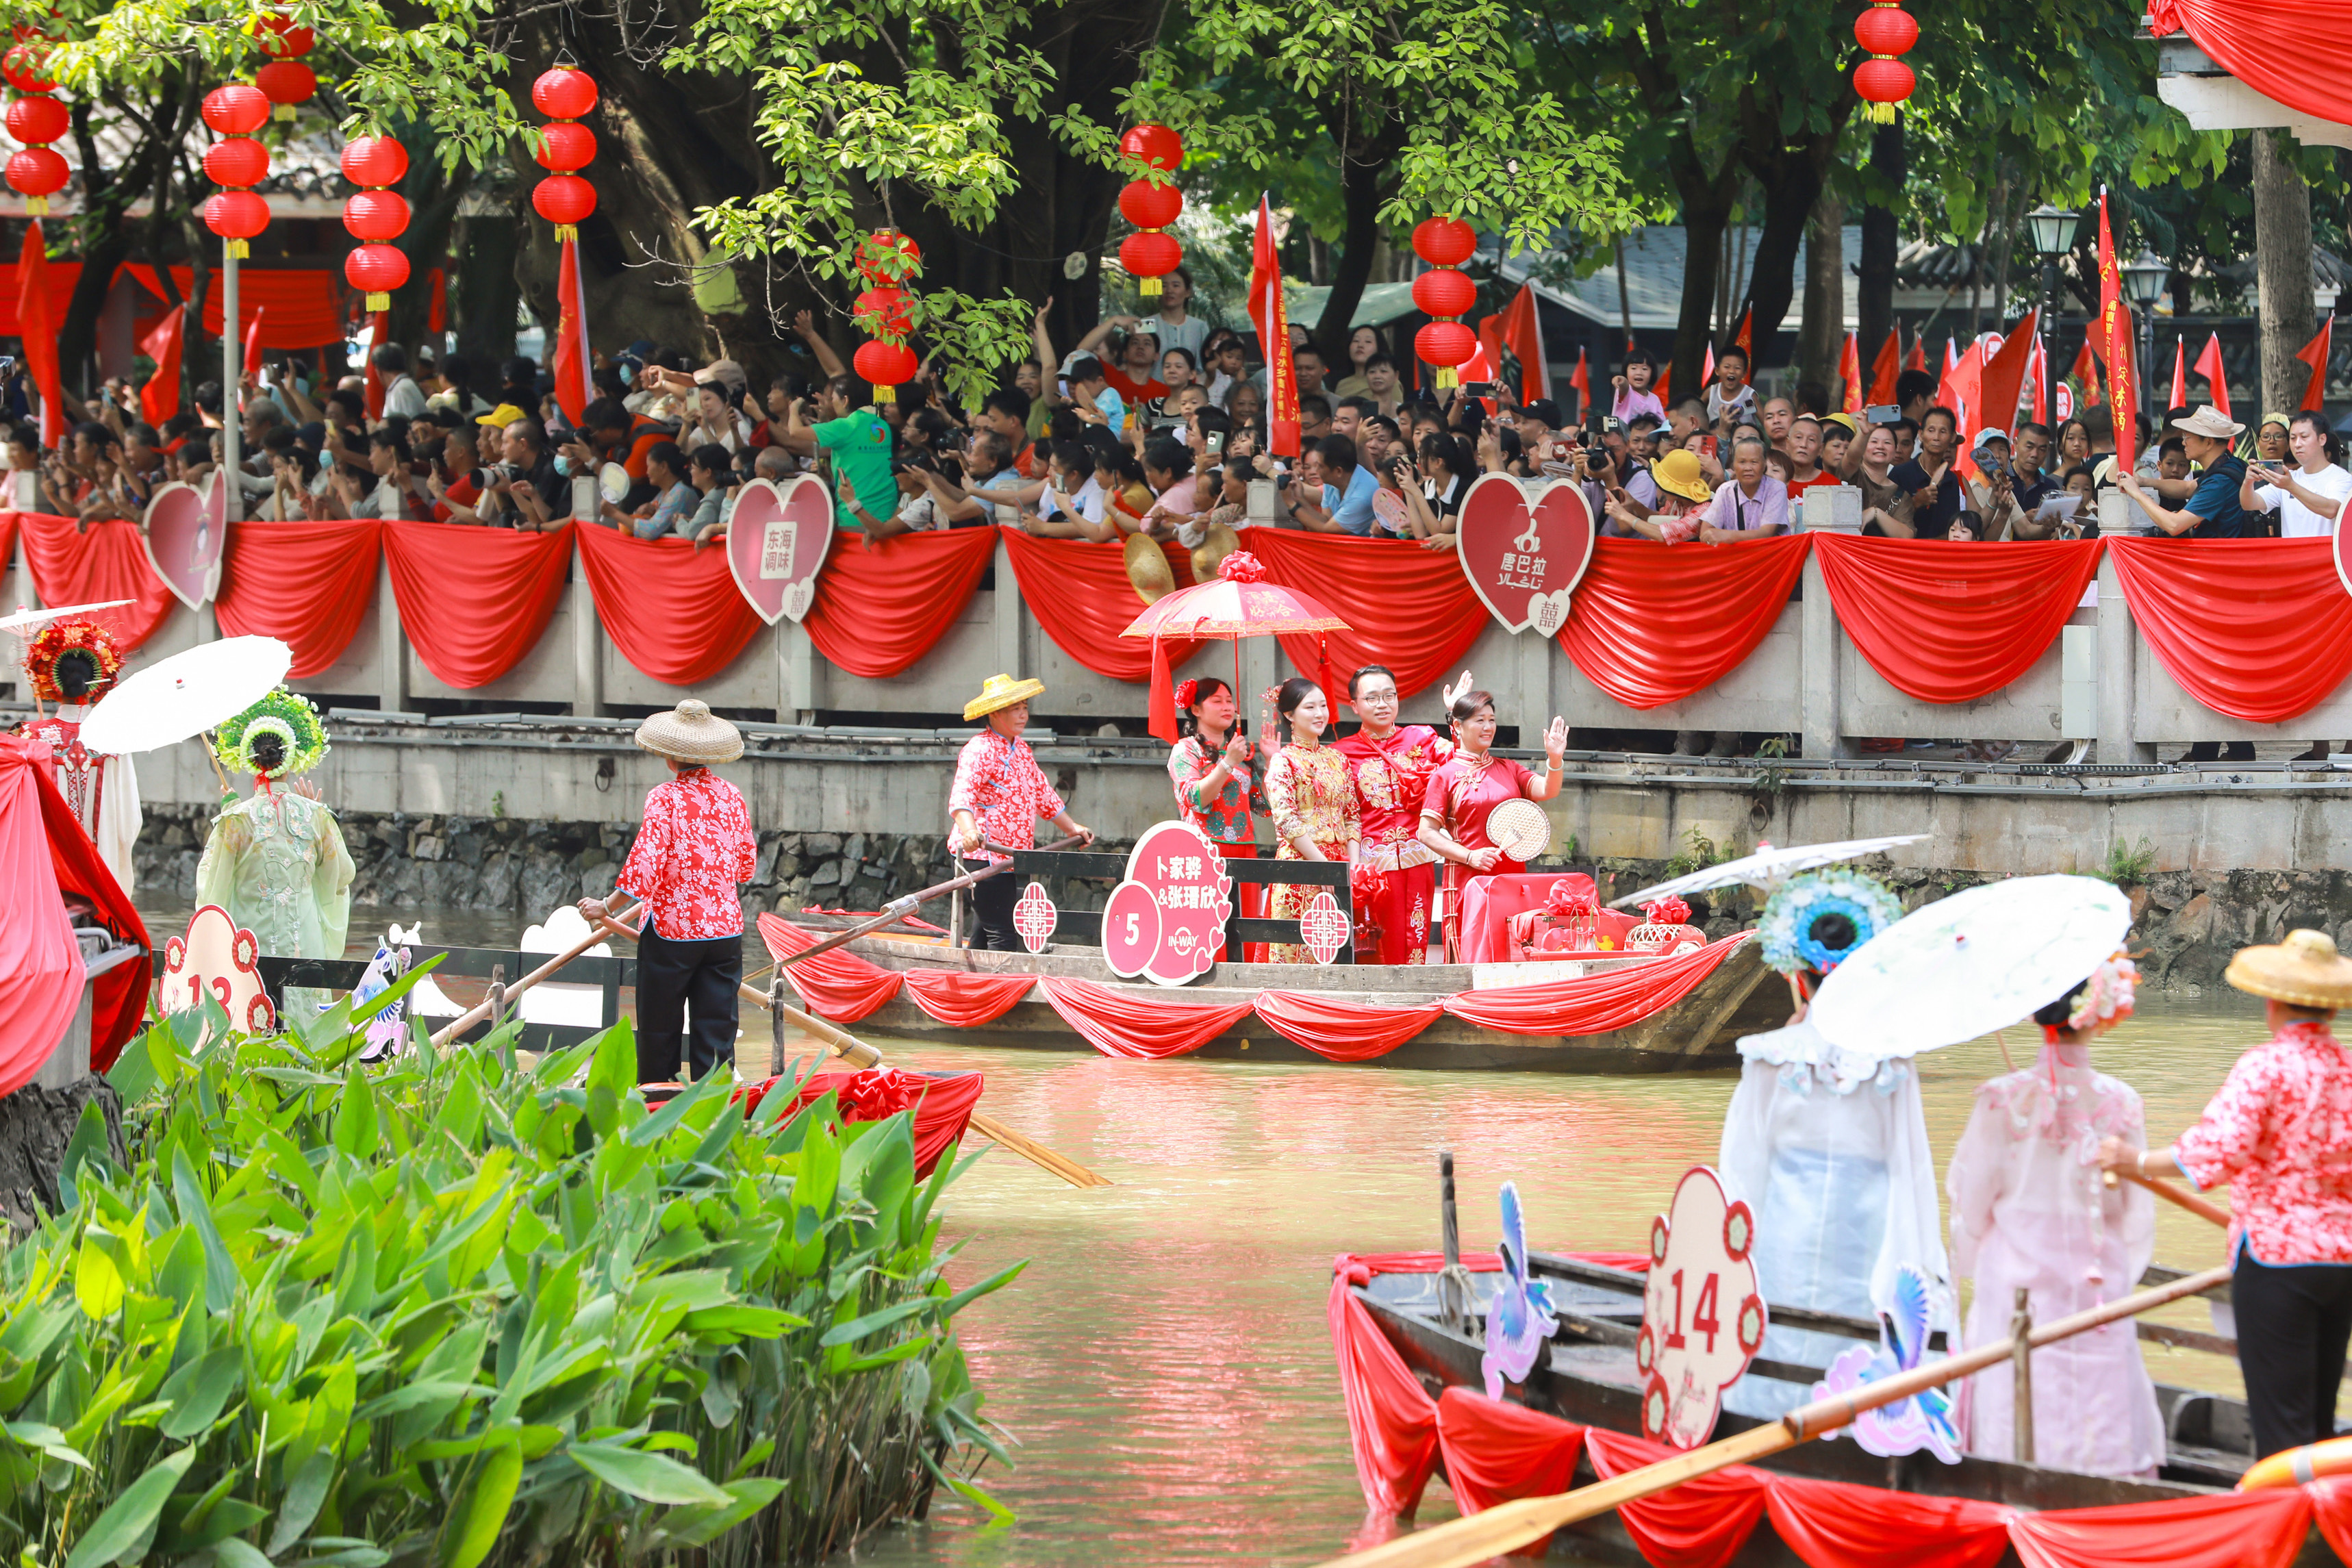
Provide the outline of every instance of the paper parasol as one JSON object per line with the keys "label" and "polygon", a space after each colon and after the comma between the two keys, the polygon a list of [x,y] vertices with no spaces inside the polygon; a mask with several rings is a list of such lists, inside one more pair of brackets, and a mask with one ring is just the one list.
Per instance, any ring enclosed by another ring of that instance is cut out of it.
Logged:
{"label": "paper parasol", "polygon": [[215,727],[245,710],[283,681],[293,657],[288,644],[271,637],[246,636],[201,644],[130,675],[99,702],[82,729],[81,738],[89,750],[107,755],[148,752],[184,740]]}
{"label": "paper parasol", "polygon": [[1911,834],[1778,848],[1764,844],[1754,854],[1646,888],[1611,900],[1612,908],[1739,884],[1750,886],[1769,894],[1781,882],[1803,871],[1860,858],[1926,838],[1926,834]]}
{"label": "paper parasol", "polygon": [[2127,897],[2107,881],[2082,876],[2045,875],[2016,878],[1968,889],[1919,909],[1862,945],[1822,981],[1807,1018],[1832,1045],[1876,1055],[1906,1054],[1972,1039],[2013,1023],[2059,998],[2121,948],[2132,917]]}
{"label": "paper parasol", "polygon": [[1234,692],[1241,693],[1238,639],[1253,637],[1301,635],[1349,629],[1349,625],[1307,594],[1265,582],[1263,565],[1249,552],[1236,550],[1221,560],[1216,578],[1169,595],[1151,604],[1119,635],[1152,640],[1153,652],[1150,710],[1151,733],[1174,745],[1178,730],[1164,640],[1226,639],[1234,642]]}
{"label": "paper parasol", "polygon": [[68,617],[134,604],[135,600],[126,599],[51,608],[22,609],[13,615],[0,618],[0,631],[10,632],[29,641],[45,626]]}

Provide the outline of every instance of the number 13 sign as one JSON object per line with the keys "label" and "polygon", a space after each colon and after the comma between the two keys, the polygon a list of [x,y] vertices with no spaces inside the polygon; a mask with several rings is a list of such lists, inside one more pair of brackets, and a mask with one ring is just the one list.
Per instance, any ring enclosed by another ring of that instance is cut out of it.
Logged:
{"label": "number 13 sign", "polygon": [[1716,1172],[1700,1165],[1688,1171],[1679,1182],[1669,1212],[1653,1221],[1643,1324],[1636,1342],[1636,1364],[1646,1379],[1643,1401],[1643,1435],[1684,1450],[1707,1442],[1718,1413],[1722,1391],[1743,1374],[1763,1342],[1768,1319],[1752,1260],[1753,1216],[1746,1203],[1728,1200]]}

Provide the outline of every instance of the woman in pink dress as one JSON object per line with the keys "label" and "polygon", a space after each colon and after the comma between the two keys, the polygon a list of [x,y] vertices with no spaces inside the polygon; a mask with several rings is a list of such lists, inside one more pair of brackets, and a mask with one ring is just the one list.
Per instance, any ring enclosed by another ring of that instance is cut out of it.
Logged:
{"label": "woman in pink dress", "polygon": [[1442,905],[1449,963],[1461,952],[1460,913],[1462,890],[1474,877],[1517,874],[1525,866],[1507,857],[1487,834],[1487,821],[1496,806],[1515,797],[1544,802],[1558,795],[1568,730],[1563,720],[1555,715],[1545,733],[1545,771],[1535,774],[1512,760],[1494,756],[1490,751],[1497,726],[1493,694],[1475,689],[1456,698],[1449,708],[1456,753],[1432,773],[1423,798],[1418,837],[1446,864]]}
{"label": "woman in pink dress", "polygon": [[[1328,721],[1328,701],[1318,684],[1295,676],[1279,687],[1276,705],[1290,739],[1268,766],[1265,788],[1278,841],[1276,858],[1353,864],[1360,835],[1360,810],[1346,759],[1322,737]],[[1318,885],[1276,884],[1272,892],[1270,918],[1296,920],[1324,889]],[[1302,944],[1273,944],[1270,961],[1279,963],[1311,962],[1311,955]]]}
{"label": "woman in pink dress", "polygon": [[[1430,774],[1454,753],[1454,744],[1426,725],[1399,725],[1400,698],[1393,672],[1382,665],[1366,665],[1349,678],[1349,698],[1361,721],[1358,731],[1336,743],[1348,763],[1359,805],[1363,849],[1360,862],[1358,963],[1396,964],[1426,963],[1430,915],[1435,904],[1437,855],[1418,837],[1420,811]],[[1471,678],[1465,670],[1459,689],[1467,689]]]}
{"label": "woman in pink dress", "polygon": [[[1167,763],[1181,818],[1201,828],[1228,859],[1253,859],[1256,853],[1252,806],[1266,807],[1266,795],[1253,771],[1255,747],[1237,730],[1238,704],[1231,686],[1215,677],[1181,681],[1175,690],[1181,736]],[[1243,918],[1264,918],[1266,884],[1237,881],[1234,888],[1236,910]],[[1245,955],[1247,962],[1265,962],[1265,943],[1250,943]],[[1270,763],[1275,751],[1269,742],[1265,756]]]}

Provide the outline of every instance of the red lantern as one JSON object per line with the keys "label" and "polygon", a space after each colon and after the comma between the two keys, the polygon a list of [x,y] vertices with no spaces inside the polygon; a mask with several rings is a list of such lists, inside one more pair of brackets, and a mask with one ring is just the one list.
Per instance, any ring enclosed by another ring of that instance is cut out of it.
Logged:
{"label": "red lantern", "polygon": [[1906,100],[1916,87],[1916,76],[1912,68],[1899,59],[1874,58],[1862,62],[1854,72],[1854,85],[1857,94],[1871,104],[1865,115],[1874,121],[1890,122],[1895,118],[1895,105]]}
{"label": "red lantern", "polygon": [[1139,279],[1139,292],[1149,297],[1160,293],[1160,279],[1181,266],[1182,251],[1179,241],[1160,231],[1146,231],[1129,236],[1121,244],[1118,258],[1123,268]]}
{"label": "red lantern", "polygon": [[247,190],[231,190],[219,193],[208,199],[202,211],[207,227],[228,242],[229,254],[242,258],[249,254],[248,241],[262,233],[268,226],[270,216],[266,199]]}
{"label": "red lantern", "polygon": [[316,94],[317,75],[311,68],[299,60],[277,60],[264,65],[257,71],[255,84],[275,106],[275,117],[281,121],[293,121],[297,105],[309,101]]}
{"label": "red lantern", "polygon": [[220,136],[246,136],[261,128],[271,115],[271,101],[257,87],[238,83],[221,87],[207,95],[202,103],[202,115],[206,124]]}
{"label": "red lantern", "polygon": [[392,191],[364,191],[345,200],[343,217],[346,228],[354,237],[365,242],[390,241],[403,233],[410,221],[410,209],[403,197]]}
{"label": "red lantern", "polygon": [[1423,362],[1438,368],[1434,384],[1441,390],[1457,384],[1456,368],[1475,357],[1478,347],[1476,335],[1469,326],[1456,321],[1433,321],[1420,329],[1414,339],[1415,353]]}
{"label": "red lantern", "polygon": [[872,384],[875,403],[896,402],[895,386],[913,378],[919,364],[913,351],[901,343],[870,340],[856,350],[852,365],[856,374]]}
{"label": "red lantern", "polygon": [[7,132],[22,145],[41,145],[62,140],[69,130],[69,116],[65,107],[50,96],[31,93],[9,103],[4,115]]}
{"label": "red lantern", "polygon": [[280,15],[268,15],[255,18],[250,30],[260,41],[264,53],[275,59],[289,59],[307,55],[315,45],[315,35],[310,28],[296,24],[290,16]]}
{"label": "red lantern", "polygon": [[555,226],[556,237],[561,241],[577,238],[577,226],[594,212],[597,203],[595,189],[585,179],[571,174],[555,174],[541,181],[533,190],[532,200],[536,212]]}
{"label": "red lantern", "polygon": [[912,328],[908,309],[912,296],[898,287],[887,285],[864,291],[857,297],[854,306],[853,318],[861,329],[887,338],[901,337]]}
{"label": "red lantern", "polygon": [[205,152],[203,163],[205,173],[215,184],[233,189],[255,185],[268,175],[270,164],[269,153],[261,143],[243,136],[218,141]]}
{"label": "red lantern", "polygon": [[1120,151],[1123,156],[1160,171],[1173,171],[1181,165],[1183,154],[1182,143],[1177,133],[1166,126],[1146,121],[1130,129],[1121,137]]}
{"label": "red lantern", "polygon": [[[903,278],[911,278],[919,271],[921,255],[919,246],[911,237],[891,227],[875,231],[859,243],[855,265],[860,274],[877,285],[895,284]],[[904,258],[905,264],[893,269],[885,260],[894,253]]]}
{"label": "red lantern", "polygon": [[21,42],[11,47],[0,58],[0,79],[21,92],[39,94],[54,91],[56,83],[42,73],[50,46],[45,41]]}
{"label": "red lantern", "polygon": [[1874,55],[1894,57],[1906,53],[1916,42],[1920,31],[1917,21],[1894,3],[1880,3],[1864,9],[1857,18],[1854,26],[1855,38],[1864,49]]}
{"label": "red lantern", "polygon": [[558,121],[542,127],[541,145],[535,156],[541,166],[557,173],[571,173],[583,167],[593,160],[597,150],[596,137],[590,128],[574,122]]}
{"label": "red lantern", "polygon": [[1121,215],[1138,229],[1162,229],[1173,223],[1181,212],[1184,199],[1180,189],[1172,184],[1157,184],[1139,180],[1129,184],[1122,190],[1118,203]]}
{"label": "red lantern", "polygon": [[404,178],[409,161],[404,146],[394,139],[379,136],[355,138],[347,143],[341,156],[341,167],[346,178],[359,186],[381,188],[397,184]]}
{"label": "red lantern", "polygon": [[390,244],[372,243],[356,247],[346,257],[345,270],[347,282],[366,294],[365,308],[371,314],[389,309],[389,294],[405,285],[410,274],[410,262],[404,252]]}
{"label": "red lantern", "polygon": [[531,97],[534,106],[551,120],[572,121],[582,119],[593,110],[598,100],[598,90],[593,79],[584,72],[574,68],[559,67],[542,73],[533,83]]}
{"label": "red lantern", "polygon": [[1415,254],[1433,267],[1446,268],[1457,267],[1475,254],[1476,244],[1475,231],[1465,222],[1445,216],[1424,220],[1412,231],[1412,243]]}
{"label": "red lantern", "polygon": [[48,211],[47,196],[66,187],[71,173],[64,158],[47,146],[26,148],[13,154],[6,164],[5,176],[10,188],[26,196],[27,212],[34,216],[43,216]]}
{"label": "red lantern", "polygon": [[1881,0],[1863,11],[1853,26],[1857,42],[1874,57],[1859,64],[1853,76],[1856,93],[1867,102],[1866,119],[1888,124],[1897,117],[1895,106],[1908,99],[1916,85],[1914,70],[1895,58],[1908,51],[1916,42],[1920,31],[1916,21],[1890,0]]}
{"label": "red lantern", "polygon": [[1426,272],[1413,279],[1411,295],[1416,307],[1431,317],[1446,317],[1465,314],[1475,305],[1477,285],[1464,273],[1447,268]]}

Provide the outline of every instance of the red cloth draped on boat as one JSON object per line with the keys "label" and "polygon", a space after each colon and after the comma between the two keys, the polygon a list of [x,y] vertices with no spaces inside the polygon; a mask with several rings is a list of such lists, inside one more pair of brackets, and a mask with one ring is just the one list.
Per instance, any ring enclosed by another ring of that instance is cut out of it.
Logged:
{"label": "red cloth draped on boat", "polygon": [[1742,932],[1684,953],[1572,979],[1504,989],[1464,992],[1444,1000],[1445,1011],[1474,1024],[1518,1034],[1575,1036],[1597,1034],[1630,1025],[1675,1004],[1703,981],[1752,933]]}
{"label": "red cloth draped on boat", "polygon": [[[918,1177],[928,1177],[940,1156],[962,1138],[984,1086],[983,1075],[976,1071],[932,1075],[884,1067],[854,1070],[820,1068],[802,1083],[784,1116],[788,1117],[829,1092],[836,1092],[844,1121],[855,1123],[877,1121],[910,1109],[916,1112],[912,1130]],[[756,1110],[767,1094],[783,1080],[772,1078],[736,1091],[747,1113]]]}
{"label": "red cloth draped on boat", "polygon": [[214,605],[223,636],[270,635],[288,643],[294,656],[289,677],[299,681],[332,668],[350,644],[374,593],[383,522],[363,520],[350,521],[233,521],[227,525],[221,586]]}
{"label": "red cloth draped on boat", "polygon": [[1572,612],[1558,640],[1570,658],[1605,694],[1630,708],[1650,709],[1678,701],[1715,682],[1744,661],[1774,626],[1800,574],[1813,535],[1801,533],[1710,546],[1694,543],[1669,546],[1644,540],[1601,538],[1575,592]]}
{"label": "red cloth draped on boat", "polygon": [[[1108,679],[1140,684],[1150,679],[1154,642],[1148,638],[1124,638],[1119,635],[1146,608],[1127,575],[1123,551],[1118,546],[1085,542],[1034,539],[1016,529],[999,528],[1024,598],[1055,644],[1083,667]],[[1171,543],[1163,547],[1178,589],[1193,584],[1188,552]],[[1192,656],[1199,643],[1170,639],[1160,644],[1171,669]]]}
{"label": "red cloth draped on boat", "polygon": [[[1653,1568],[1726,1568],[1748,1540],[1765,1512],[1767,1479],[1762,1472],[1747,1467],[1733,1467],[1692,1479],[1666,1491],[1621,1506],[1620,1518]],[[1595,1471],[1603,1480],[1672,1455],[1674,1449],[1605,1428],[1590,1428],[1586,1445]]]}
{"label": "red cloth draped on boat", "polygon": [[2101,541],[2001,542],[1958,546],[1942,540],[1900,540],[1822,532],[1811,537],[1842,626],[1871,667],[1899,690],[1926,702],[1958,703],[1976,700],[2018,679],[2041,658],[2079,602],[2096,568]]}
{"label": "red cloth draped on boat", "polygon": [[2280,1568],[2298,1556],[2313,1519],[2312,1501],[2299,1487],[2017,1516],[2010,1525],[2010,1539],[2025,1568]]}
{"label": "red cloth draped on boat", "polygon": [[1120,992],[1087,981],[1048,977],[1038,980],[1039,989],[1064,1020],[1105,1056],[1154,1059],[1190,1053],[1236,1025],[1253,1010],[1249,1001],[1227,1005],[1173,1003],[1164,990],[1147,995]]}
{"label": "red cloth draped on boat", "polygon": [[439,681],[458,690],[478,688],[499,679],[532,650],[564,595],[574,528],[570,523],[543,533],[468,525],[411,521],[383,529],[383,547],[404,631],[425,668]]}
{"label": "red cloth draped on boat", "polygon": [[1350,630],[1279,639],[1294,668],[1310,679],[1338,683],[1329,695],[1335,705],[1345,699],[1345,677],[1367,663],[1381,662],[1394,669],[1401,696],[1410,697],[1452,672],[1490,621],[1454,554],[1430,552],[1416,542],[1293,531],[1261,526],[1250,531],[1246,545],[1265,565],[1269,582],[1311,593],[1349,625]]}
{"label": "red cloth draped on boat", "polygon": [[2352,70],[2352,42],[2333,28],[2311,26],[2312,13],[2285,0],[2152,0],[2149,9],[2151,33],[2158,37],[2185,29],[2200,50],[2255,91],[2324,121],[2352,122],[2352,98],[2343,86]]}
{"label": "red cloth draped on boat", "polygon": [[2352,1563],[2352,1478],[2323,1479],[2303,1489],[2314,1505],[2315,1521],[2329,1545],[2344,1562]]}
{"label": "red cloth draped on boat", "polygon": [[1812,1568],[1879,1568],[1897,1561],[1906,1568],[1993,1568],[2010,1546],[2009,1525],[2016,1511],[2003,1505],[1971,1499],[1927,1497],[1832,1481],[1772,1475],[1766,1489],[1769,1520],[1785,1544]]}
{"label": "red cloth draped on boat", "polygon": [[2352,598],[2336,572],[2333,539],[2177,541],[2117,537],[2107,540],[2133,617],[2167,671],[2194,700],[2221,713],[2253,722],[2276,723],[2303,713],[2330,695],[2352,670]]}
{"label": "red cloth draped on boat", "polygon": [[[782,966],[781,971],[810,1011],[840,1024],[860,1020],[896,997],[906,977],[899,972],[884,969],[841,947],[814,958]],[[762,940],[782,966],[784,958],[815,946],[823,938],[771,913],[762,913],[756,921]]]}
{"label": "red cloth draped on boat", "polygon": [[905,989],[921,1009],[937,1021],[957,1027],[977,1027],[992,1022],[1026,997],[1036,977],[1024,973],[995,974],[965,971],[924,969],[905,972]]}
{"label": "red cloth draped on boat", "polygon": [[1370,1280],[1370,1270],[1342,1257],[1335,1269],[1326,1310],[1339,1373],[1356,1468],[1368,1509],[1376,1514],[1411,1517],[1437,1461],[1437,1407],[1349,1286]]}
{"label": "red cloth draped on boat", "polygon": [[1419,1034],[1445,1011],[1443,1002],[1407,1006],[1365,1006],[1336,1001],[1326,995],[1299,992],[1272,990],[1260,993],[1255,1001],[1256,1013],[1286,1039],[1332,1061],[1362,1061],[1386,1055]]}
{"label": "red cloth draped on boat", "polygon": [[[1523,1406],[1493,1400],[1462,1387],[1448,1386],[1436,1403],[1436,1427],[1449,1486],[1465,1513],[1478,1513],[1504,1502],[1569,1491],[1585,1436],[1584,1428]],[[1550,1535],[1516,1550],[1511,1555],[1541,1557],[1549,1552]]]}
{"label": "red cloth draped on boat", "polygon": [[38,513],[14,513],[23,541],[24,559],[42,604],[62,605],[129,599],[136,602],[119,608],[93,612],[90,618],[109,627],[125,652],[143,645],[169,616],[178,602],[147,560],[137,523],[121,519],[91,522],[86,532],[79,531],[76,520]]}
{"label": "red cloth draped on boat", "polygon": [[924,656],[961,616],[992,558],[997,539],[992,528],[924,531],[896,536],[869,551],[862,534],[836,532],[818,579],[814,602],[802,623],[820,653],[835,667],[862,679],[885,679],[900,673]]}
{"label": "red cloth draped on boat", "polygon": [[684,539],[640,540],[614,529],[591,524],[574,530],[579,557],[604,630],[631,667],[661,684],[690,688],[717,675],[734,662],[763,626],[761,616],[736,586],[724,543],[699,549]]}

